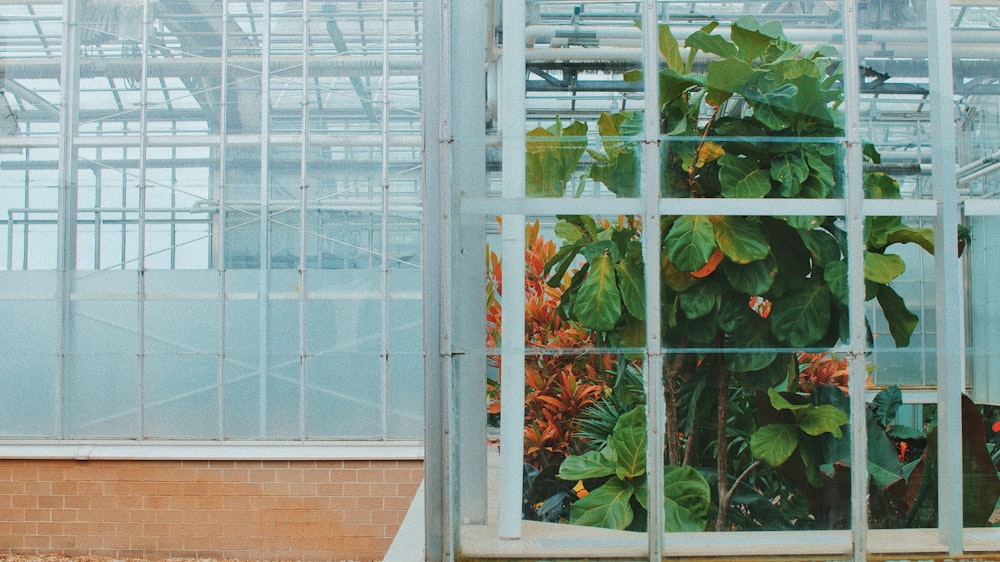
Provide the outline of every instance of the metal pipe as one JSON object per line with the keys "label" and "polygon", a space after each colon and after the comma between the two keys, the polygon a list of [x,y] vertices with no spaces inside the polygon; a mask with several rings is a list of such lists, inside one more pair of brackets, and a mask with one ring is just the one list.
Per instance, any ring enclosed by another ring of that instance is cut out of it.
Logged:
{"label": "metal pipe", "polygon": [[266,438],[269,432],[267,392],[268,388],[269,352],[269,323],[268,318],[269,304],[270,254],[269,233],[271,220],[269,203],[270,147],[269,135],[270,131],[271,41],[271,2],[263,2],[263,16],[262,53],[261,62],[260,129],[262,141],[260,145],[260,171],[259,186],[260,214],[258,248],[259,253],[258,296],[258,367],[259,371],[258,394],[259,437]]}
{"label": "metal pipe", "polygon": [[390,357],[389,349],[390,343],[389,286],[389,224],[390,210],[389,206],[390,194],[389,153],[390,146],[389,107],[389,82],[390,78],[389,51],[389,0],[382,0],[382,43],[381,133],[382,137],[381,154],[381,232],[380,251],[381,255],[380,274],[381,297],[380,301],[381,311],[381,418],[383,439],[388,439],[389,409]]}

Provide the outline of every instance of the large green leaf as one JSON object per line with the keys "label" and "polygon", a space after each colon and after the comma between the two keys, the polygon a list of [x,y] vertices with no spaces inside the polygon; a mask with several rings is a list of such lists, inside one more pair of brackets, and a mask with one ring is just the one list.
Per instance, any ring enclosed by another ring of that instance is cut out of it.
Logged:
{"label": "large green leaf", "polygon": [[[726,278],[734,289],[748,296],[762,295],[770,289],[777,274],[777,264],[773,255],[769,254],[765,259],[756,261],[743,265],[737,264],[727,260],[722,261],[721,267]],[[743,306],[746,306],[746,302],[742,302]]]}
{"label": "large green leaf", "polygon": [[716,241],[723,254],[735,263],[744,264],[763,259],[770,254],[770,245],[765,230],[759,222],[749,218],[737,216],[713,216],[709,218],[713,225]]}
{"label": "large green leaf", "polygon": [[828,285],[832,295],[844,306],[848,305],[849,292],[848,281],[848,266],[845,260],[828,264],[824,272],[824,279]]}
{"label": "large green leaf", "polygon": [[601,331],[608,331],[613,330],[621,316],[621,294],[617,285],[614,264],[610,256],[606,254],[595,256],[589,263],[589,272],[578,290],[575,303],[573,307],[573,314],[585,328]]}
{"label": "large green leaf", "polygon": [[645,294],[644,275],[642,264],[632,260],[626,259],[615,265],[618,282],[624,304],[627,311],[634,317],[641,320],[645,318]]}
{"label": "large green leaf", "polygon": [[713,107],[718,107],[735,94],[741,94],[747,91],[750,85],[756,77],[757,71],[746,62],[734,57],[716,60],[709,63],[706,70],[706,90],[705,103]]}
{"label": "large green leaf", "polygon": [[812,279],[806,281],[801,287],[773,301],[771,319],[772,331],[776,337],[794,347],[810,347],[826,334],[830,324],[830,292],[827,286],[819,280]]}
{"label": "large green leaf", "polygon": [[660,54],[663,56],[669,68],[677,72],[683,72],[683,61],[681,57],[679,45],[667,24],[661,24],[658,28],[658,45]]}
{"label": "large green leaf", "polygon": [[586,149],[587,124],[576,121],[566,128],[562,127],[561,122],[557,120],[555,124],[546,129],[539,127],[527,133],[526,148],[526,192],[528,197],[561,197],[565,192],[565,188]]}
{"label": "large green leaf", "polygon": [[633,487],[628,483],[613,477],[602,485],[572,504],[570,516],[570,523],[577,525],[592,526],[623,530],[631,524],[634,514],[629,504],[633,493]]}
{"label": "large green leaf", "polygon": [[694,532],[703,531],[707,522],[711,499],[710,487],[705,479],[698,471],[691,467],[664,466],[664,501],[665,530],[669,532]]}
{"label": "large green leaf", "polygon": [[559,468],[558,477],[564,480],[573,481],[607,476],[615,473],[616,467],[616,459],[613,453],[609,453],[604,450],[591,450],[582,455],[571,455],[564,459]]}
{"label": "large green leaf", "polygon": [[745,97],[752,107],[754,116],[757,120],[773,131],[780,131],[790,127],[796,114],[796,97],[799,91],[793,84],[784,84],[771,91],[765,92],[747,92]]}
{"label": "large green leaf", "polygon": [[722,58],[733,57],[737,52],[736,46],[721,36],[712,34],[712,31],[718,26],[718,22],[713,22],[689,35],[685,41],[685,46],[692,50],[688,55],[692,57],[698,50],[717,55]]}
{"label": "large green leaf", "polygon": [[876,296],[889,326],[890,332],[897,347],[905,347],[909,345],[910,338],[919,320],[917,316],[908,310],[902,298],[888,285],[879,285]]}
{"label": "large green leaf", "polygon": [[740,56],[745,60],[749,62],[761,56],[767,49],[770,46],[772,38],[758,31],[761,28],[759,22],[751,16],[744,16],[732,24],[731,31],[731,37],[734,43],[738,46]]}
{"label": "large green leaf", "polygon": [[[774,390],[773,388],[769,388],[767,392],[771,405],[775,410],[780,411],[788,410],[789,411],[803,411],[810,408],[812,404],[805,402],[794,403],[784,395]],[[798,395],[788,394],[794,398],[803,399]]]}
{"label": "large green leaf", "polygon": [[645,473],[646,469],[646,446],[647,440],[645,406],[638,406],[620,417],[617,422],[612,434],[608,439],[608,444],[616,454],[616,475],[622,479],[634,478]]}
{"label": "large green leaf", "polygon": [[809,167],[804,157],[800,153],[791,152],[782,155],[774,159],[771,166],[770,173],[771,178],[779,182],[781,186],[780,193],[782,197],[797,197],[801,189],[801,184],[809,177]]}
{"label": "large green leaf", "polygon": [[612,114],[602,113],[598,120],[598,128],[606,155],[591,152],[597,162],[590,168],[589,177],[604,184],[611,191],[621,197],[632,197],[639,193],[639,175],[640,167],[637,152],[637,144],[629,134],[630,122],[636,117],[632,111]]}
{"label": "large green leaf", "polygon": [[719,178],[722,188],[722,196],[729,198],[760,198],[765,196],[770,192],[771,186],[769,173],[761,169],[754,159],[748,158],[743,158],[728,153],[719,159]]}
{"label": "large green leaf", "polygon": [[902,225],[887,233],[885,239],[885,247],[897,243],[916,243],[929,253],[934,254],[934,237],[932,229],[924,228],[914,228]]}
{"label": "large green leaf", "polygon": [[772,467],[778,467],[785,463],[794,452],[798,444],[798,432],[794,425],[788,424],[769,424],[761,427],[751,435],[750,443],[751,451],[754,457],[765,462]]}
{"label": "large green leaf", "polygon": [[733,372],[758,371],[767,367],[773,363],[777,356],[777,352],[773,350],[775,346],[768,330],[762,325],[764,321],[754,316],[747,316],[743,324],[726,340],[725,359],[726,367]]}
{"label": "large green leaf", "polygon": [[816,436],[826,433],[832,434],[834,438],[841,439],[843,434],[840,428],[848,422],[848,417],[844,412],[832,405],[825,404],[818,406],[813,406],[800,412],[799,422],[799,426],[802,431],[809,435]]}
{"label": "large green leaf", "polygon": [[696,271],[705,265],[716,247],[715,233],[709,217],[700,215],[686,215],[678,218],[673,224],[665,239],[665,248],[670,262],[681,272],[691,272]]}
{"label": "large green leaf", "polygon": [[718,285],[710,280],[706,280],[693,286],[680,294],[680,307],[687,319],[692,320],[702,317],[710,313],[718,307],[720,298],[720,290]]}
{"label": "large green leaf", "polygon": [[874,252],[864,251],[864,275],[867,280],[882,284],[886,284],[895,279],[905,271],[905,263],[900,256],[892,254],[883,254]]}

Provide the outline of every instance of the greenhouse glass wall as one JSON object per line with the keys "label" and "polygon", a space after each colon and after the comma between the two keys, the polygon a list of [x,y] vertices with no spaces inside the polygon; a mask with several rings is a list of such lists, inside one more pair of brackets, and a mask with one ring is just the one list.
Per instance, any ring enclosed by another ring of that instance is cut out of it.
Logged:
{"label": "greenhouse glass wall", "polygon": [[[994,243],[1000,223],[1000,4],[993,0],[674,1],[670,0],[299,0],[1,0],[0,13],[0,311],[7,320],[0,338],[0,469],[17,470],[19,460],[63,460],[46,474],[84,473],[73,459],[175,460],[200,470],[217,460],[312,462],[328,482],[350,473],[337,493],[409,499],[424,472],[426,552],[428,560],[743,557],[856,560],[994,556],[1000,546],[1000,384],[991,369],[1000,363],[1000,298],[992,288]],[[229,558],[381,558],[403,511],[375,537],[321,521],[286,532],[326,534],[331,544],[372,543],[376,547],[210,547]],[[200,553],[189,527],[104,548],[116,554]],[[64,543],[87,554],[122,532]],[[22,550],[56,548],[9,531]],[[339,521],[374,517],[358,500]],[[317,496],[320,487],[300,486],[284,493]],[[316,461],[362,461],[347,469]]]}
{"label": "greenhouse glass wall", "polygon": [[434,352],[426,367],[428,547],[432,559],[633,559],[785,557],[800,559],[920,559],[997,552],[998,453],[992,267],[997,172],[1000,5],[984,1],[897,0],[786,2],[497,0],[483,3],[426,3],[426,216],[445,227],[425,234],[425,340]]}

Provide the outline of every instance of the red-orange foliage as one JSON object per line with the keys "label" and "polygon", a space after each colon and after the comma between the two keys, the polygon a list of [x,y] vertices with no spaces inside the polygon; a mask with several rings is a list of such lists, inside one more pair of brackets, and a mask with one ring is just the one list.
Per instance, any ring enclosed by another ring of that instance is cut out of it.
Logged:
{"label": "red-orange foliage", "polygon": [[[543,238],[539,233],[540,226],[537,221],[526,226],[525,273],[525,340],[527,354],[525,370],[525,460],[538,468],[559,464],[570,452],[583,452],[583,444],[576,436],[575,420],[586,407],[594,403],[610,385],[611,355],[604,353],[575,353],[567,350],[578,348],[592,348],[596,346],[595,337],[579,326],[559,316],[557,309],[562,294],[569,282],[569,273],[562,279],[559,287],[550,287],[544,280],[544,265],[557,251],[556,244]],[[487,279],[487,347],[499,347],[502,316],[501,298],[502,294],[501,258],[495,253],[488,250]],[[495,383],[488,386],[490,413],[499,413],[499,389]],[[499,369],[500,358],[492,357],[493,364]]]}

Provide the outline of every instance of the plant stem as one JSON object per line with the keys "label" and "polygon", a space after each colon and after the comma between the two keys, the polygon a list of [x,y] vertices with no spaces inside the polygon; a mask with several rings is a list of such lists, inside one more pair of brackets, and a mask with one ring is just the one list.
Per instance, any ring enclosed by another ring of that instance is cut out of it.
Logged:
{"label": "plant stem", "polygon": [[760,465],[761,461],[758,460],[749,465],[735,480],[731,486],[723,493],[724,486],[720,486],[720,513],[721,511],[721,506],[726,504],[727,517],[728,519],[728,506],[736,490],[745,478],[749,476],[753,469]]}
{"label": "plant stem", "polygon": [[687,442],[685,446],[684,458],[682,466],[691,466],[693,460],[694,452],[697,448],[696,441],[698,433],[698,428],[695,423],[690,430],[687,436]]}
{"label": "plant stem", "polygon": [[719,505],[716,526],[717,531],[728,530],[728,513],[729,501],[731,497],[726,476],[728,466],[727,451],[728,447],[727,432],[727,427],[730,373],[724,364],[720,364],[718,375],[717,438],[717,487],[719,499]]}

